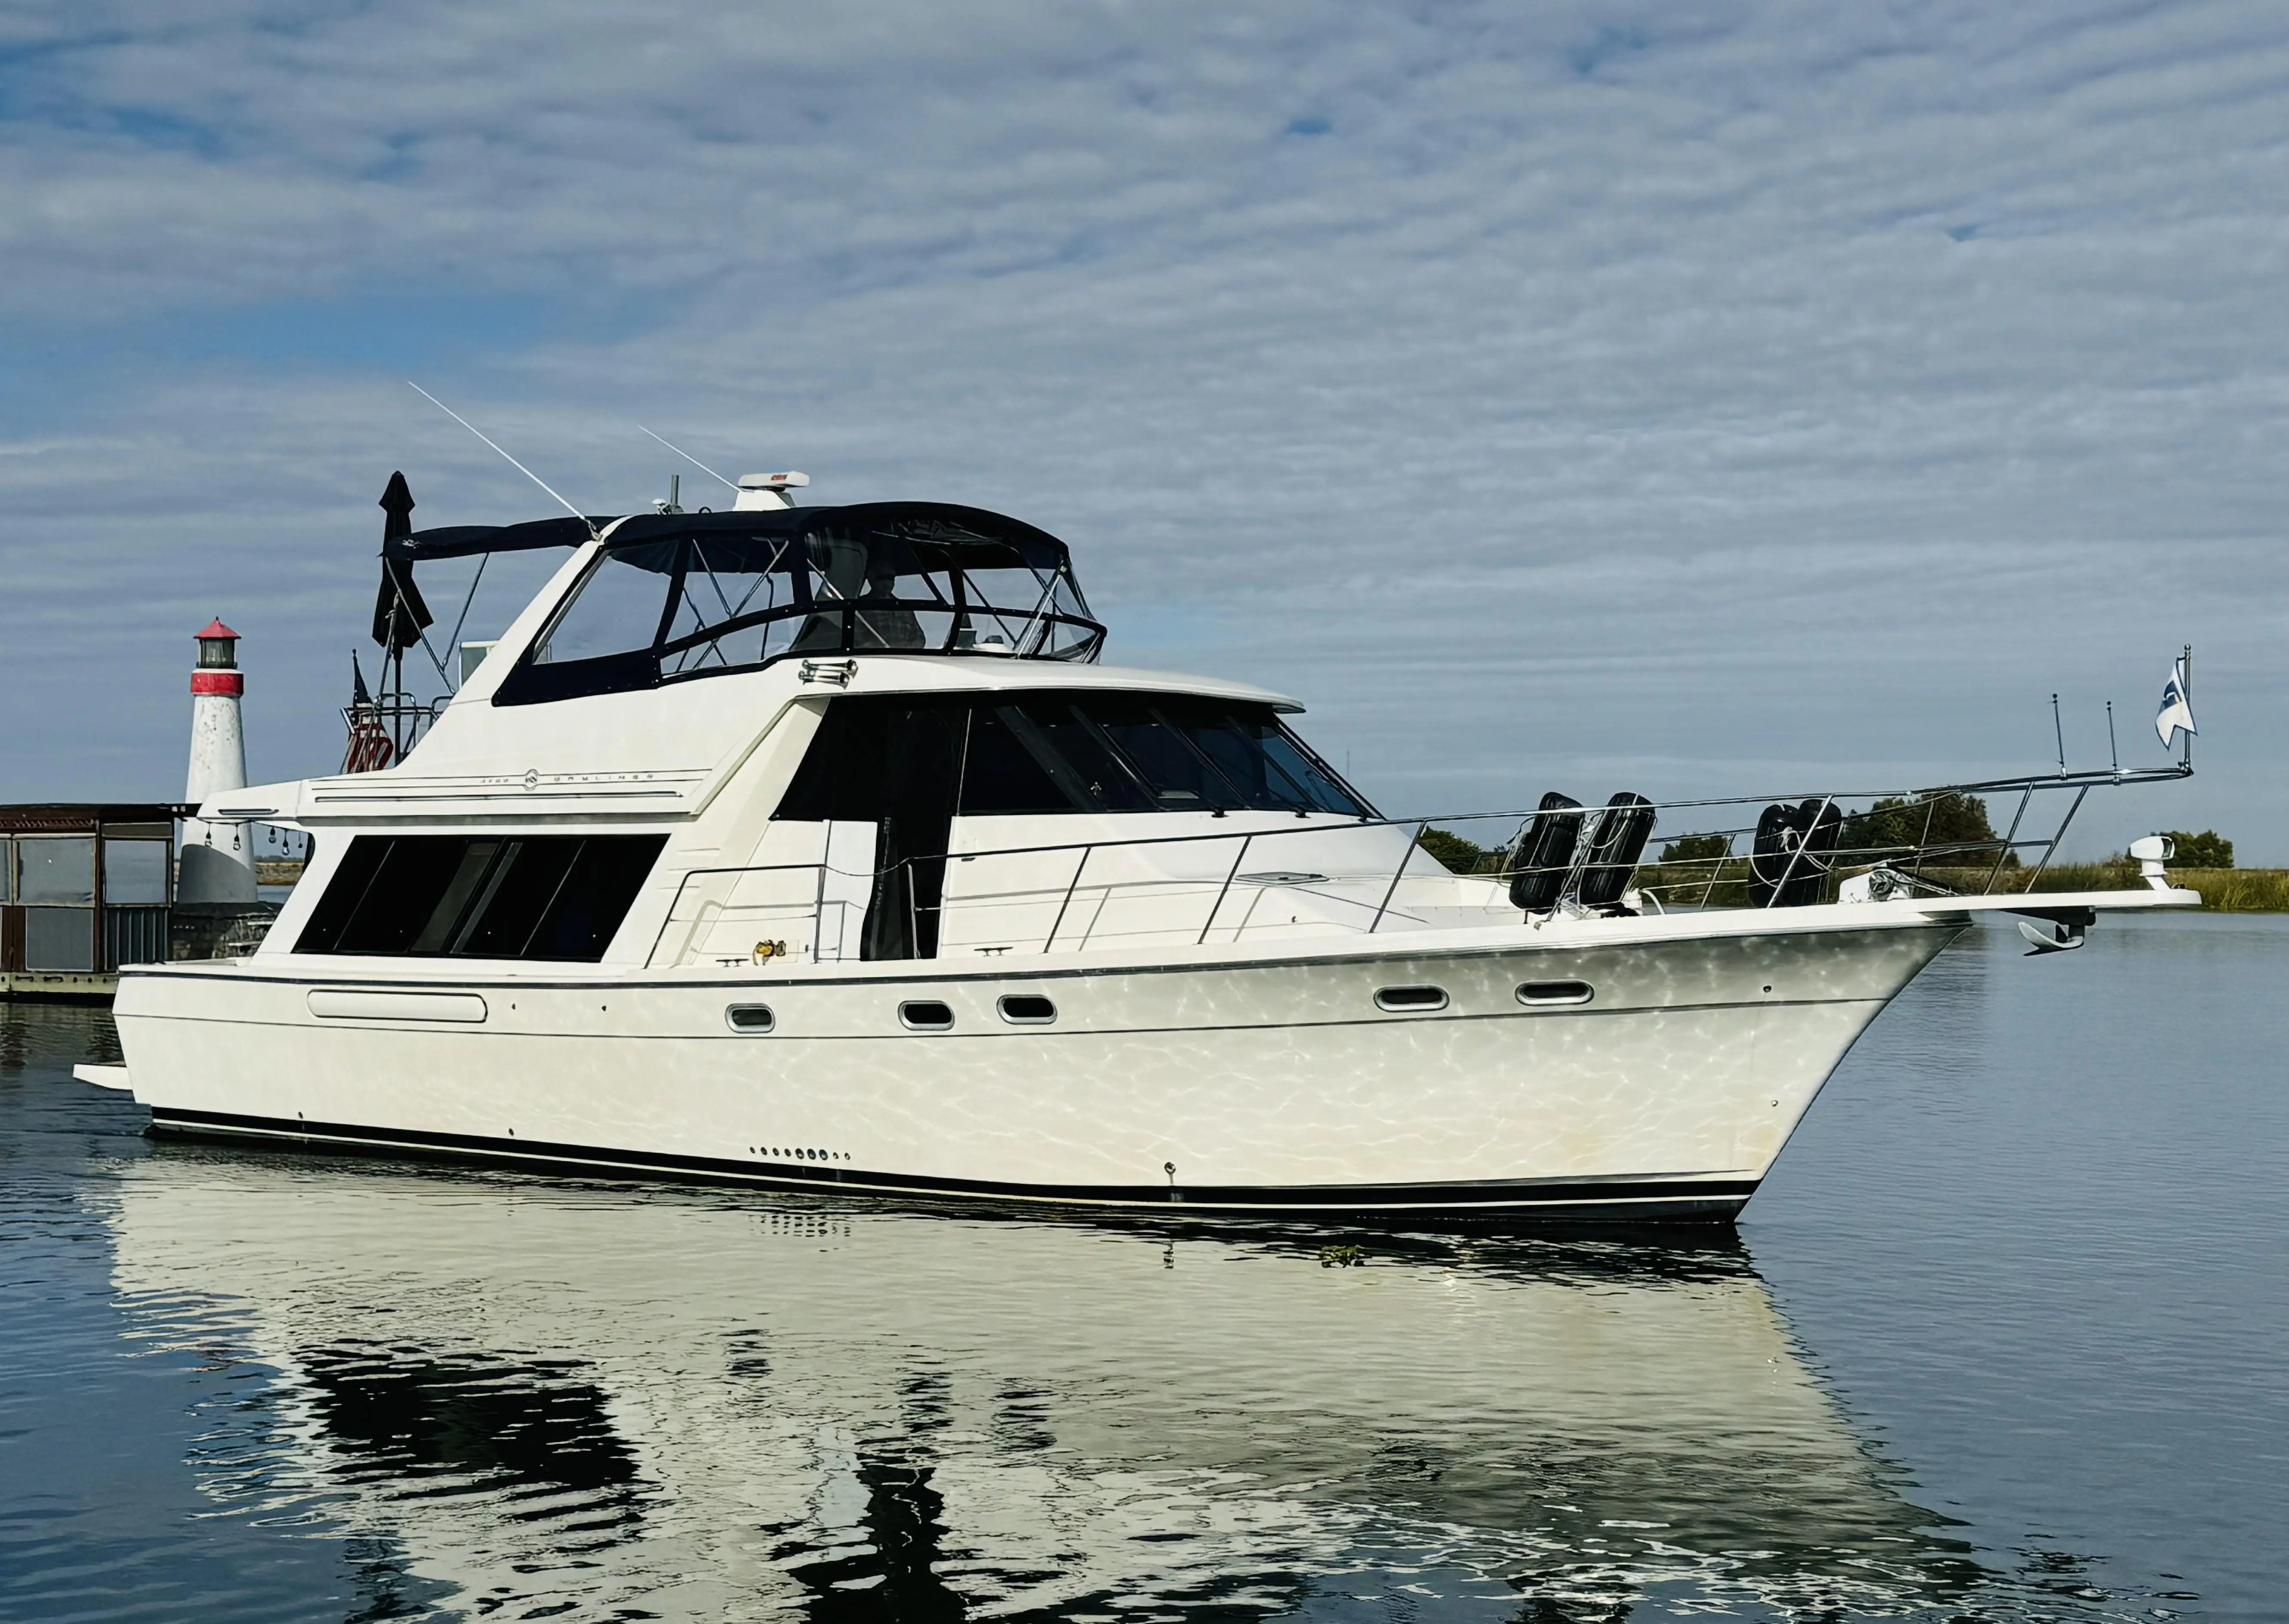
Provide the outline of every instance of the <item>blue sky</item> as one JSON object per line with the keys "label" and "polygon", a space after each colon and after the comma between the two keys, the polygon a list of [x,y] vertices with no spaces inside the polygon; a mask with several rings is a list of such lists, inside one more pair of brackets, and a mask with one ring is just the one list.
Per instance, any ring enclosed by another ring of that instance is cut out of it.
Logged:
{"label": "blue sky", "polygon": [[403,467],[428,524],[538,517],[546,499],[404,386],[418,378],[592,512],[642,506],[677,465],[634,426],[643,421],[721,468],[804,467],[816,500],[933,496],[1003,508],[1067,537],[1120,659],[1252,677],[1304,699],[1310,734],[1394,810],[1520,804],[1555,786],[1583,798],[1934,782],[2043,765],[2058,690],[2076,759],[2102,761],[2110,697],[2130,760],[2159,757],[2147,726],[2170,655],[2195,642],[2202,776],[2086,811],[2093,848],[2153,826],[2220,826],[2253,859],[2289,863],[2284,444],[2289,431],[2289,12],[2261,4],[1791,5],[853,4],[837,7],[215,4],[172,10],[94,3],[0,12],[0,681],[15,700],[0,746],[7,799],[179,792],[191,633],[218,612],[246,635],[251,768],[260,777],[331,769],[348,661],[369,615],[381,485]]}

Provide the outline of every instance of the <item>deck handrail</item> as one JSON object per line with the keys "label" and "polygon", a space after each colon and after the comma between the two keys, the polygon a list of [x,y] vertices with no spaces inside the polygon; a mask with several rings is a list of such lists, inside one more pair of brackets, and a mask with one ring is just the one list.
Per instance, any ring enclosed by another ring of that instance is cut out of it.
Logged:
{"label": "deck handrail", "polygon": [[[1719,797],[1639,804],[1656,814],[1817,801],[1816,822],[1846,802],[1895,801],[1886,813],[1926,812],[1924,833],[1915,840],[1838,848],[1812,855],[1802,844],[1788,849],[1785,868],[1762,905],[1770,907],[1805,866],[1816,866],[1822,878],[1853,866],[1897,868],[1926,891],[1942,888],[1922,876],[1925,868],[1949,867],[1946,859],[1974,858],[1985,872],[1979,888],[1988,892],[2007,872],[2017,886],[2020,872],[2008,868],[2016,853],[2040,854],[2018,888],[2032,891],[2090,789],[2102,785],[2155,782],[2187,776],[2191,769],[2174,763],[2169,768],[2036,775],[1910,792],[1836,792],[1815,795]],[[911,882],[915,864],[1074,853],[1073,865],[1041,950],[1054,951],[1094,859],[1103,852],[1238,842],[1192,941],[1205,944],[1257,843],[1285,838],[1325,838],[1360,830],[1407,829],[1412,832],[1391,872],[1318,878],[1327,885],[1379,884],[1380,896],[1364,927],[1328,920],[1328,927],[1373,935],[1386,921],[1427,830],[1440,825],[1548,817],[1603,818],[1609,807],[1579,806],[1397,818],[1300,812],[1287,824],[998,846],[900,860],[866,869],[840,869],[827,860],[694,869],[683,874],[651,949],[655,960],[674,925],[686,920],[686,899],[695,883],[717,878],[778,872],[815,872],[810,904],[814,960],[820,951],[830,872],[875,884],[901,867],[909,870],[908,906],[914,915],[935,911],[942,925],[949,910],[941,888],[939,902],[924,910]],[[1635,864],[1638,871],[1671,869],[1707,878],[1655,882],[1649,893],[1696,886],[1698,906],[1711,906],[1719,884],[1748,879],[1755,855],[1734,849],[1754,824],[1702,832],[1726,840],[1721,854]],[[2004,834],[1984,839],[1931,840],[1931,810],[1945,797],[2017,791],[2021,800]],[[2046,790],[2071,791],[2072,800],[2048,835],[2018,838],[2035,796]],[[1211,883],[1209,877],[1171,875],[1100,881],[1099,909],[1117,894],[1133,888]],[[1594,842],[1579,839],[1559,895],[1577,888]],[[1518,871],[1506,864],[1462,877],[1496,884]],[[1871,805],[1843,816],[1843,826],[1876,813]]]}

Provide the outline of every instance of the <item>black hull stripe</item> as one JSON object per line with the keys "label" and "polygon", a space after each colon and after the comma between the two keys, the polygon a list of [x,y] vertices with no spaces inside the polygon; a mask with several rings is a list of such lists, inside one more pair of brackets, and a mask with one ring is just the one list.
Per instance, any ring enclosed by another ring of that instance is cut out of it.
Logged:
{"label": "black hull stripe", "polygon": [[1518,1218],[1591,1217],[1602,1221],[1728,1220],[1757,1189],[1756,1180],[1679,1179],[1495,1181],[1423,1184],[1284,1187],[1180,1187],[1174,1194],[1165,1186],[1046,1185],[888,1174],[766,1160],[751,1161],[171,1109],[153,1111],[153,1131],[190,1137],[251,1140],[304,1148],[447,1158],[580,1171],[767,1186],[822,1193],[854,1193],[1040,1204],[1296,1215]]}

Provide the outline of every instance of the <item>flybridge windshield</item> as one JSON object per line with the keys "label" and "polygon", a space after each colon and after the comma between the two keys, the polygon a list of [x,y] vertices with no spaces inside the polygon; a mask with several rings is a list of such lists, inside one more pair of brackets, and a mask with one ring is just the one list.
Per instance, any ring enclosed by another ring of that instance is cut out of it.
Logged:
{"label": "flybridge windshield", "polygon": [[496,697],[496,704],[518,704],[643,688],[677,680],[760,666],[782,657],[872,652],[1001,653],[1017,657],[1093,661],[1105,632],[1090,616],[1062,544],[1031,528],[969,510],[907,504],[768,513],[666,515],[623,523]]}

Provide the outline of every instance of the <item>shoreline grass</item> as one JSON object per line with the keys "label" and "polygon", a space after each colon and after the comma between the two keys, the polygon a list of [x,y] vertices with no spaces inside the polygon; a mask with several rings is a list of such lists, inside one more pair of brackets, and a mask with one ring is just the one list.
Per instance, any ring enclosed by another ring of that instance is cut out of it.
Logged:
{"label": "shoreline grass", "polygon": [[[2203,912],[2289,912],[2289,869],[2204,869],[2173,868],[2167,872],[2172,884],[2201,893]],[[2132,888],[2143,888],[2134,864],[2057,864],[2045,871],[2035,888],[2038,892]]]}
{"label": "shoreline grass", "polygon": [[[2171,883],[2202,894],[2201,912],[2289,912],[2289,869],[2170,869]],[[1642,864],[1634,879],[1639,888],[1654,891],[1670,905],[1694,905],[1704,897],[1715,906],[1745,906],[1748,902],[1748,863],[1738,858],[1725,860],[1712,888],[1711,864]],[[2043,871],[2033,888],[2036,894],[2146,888],[2134,863],[2121,862],[2054,865]],[[1990,869],[1926,869],[1924,877],[1956,891],[1972,895],[1988,891]],[[2012,892],[2026,888],[2025,871],[2006,871],[1995,877],[1994,892]]]}
{"label": "shoreline grass", "polygon": [[[1631,883],[1671,906],[1739,907],[1748,905],[1750,866],[1745,856],[1641,863]],[[2210,869],[2170,868],[2172,884],[2201,893],[2203,912],[2289,912],[2289,869]],[[2054,864],[2043,871],[2032,888],[2038,893],[2146,888],[2134,863],[2120,857],[2105,863]],[[1498,872],[1502,852],[1481,849],[1442,830],[1432,830],[1420,842],[1455,872],[1488,875]],[[1991,866],[1961,869],[1926,867],[1922,876],[1952,890],[1972,895],[1989,891]],[[1995,892],[2023,890],[2026,870],[2006,869],[1993,877]],[[1843,867],[1840,876],[1860,872],[1864,864]],[[1830,880],[1825,895],[1832,901],[1835,881]]]}

